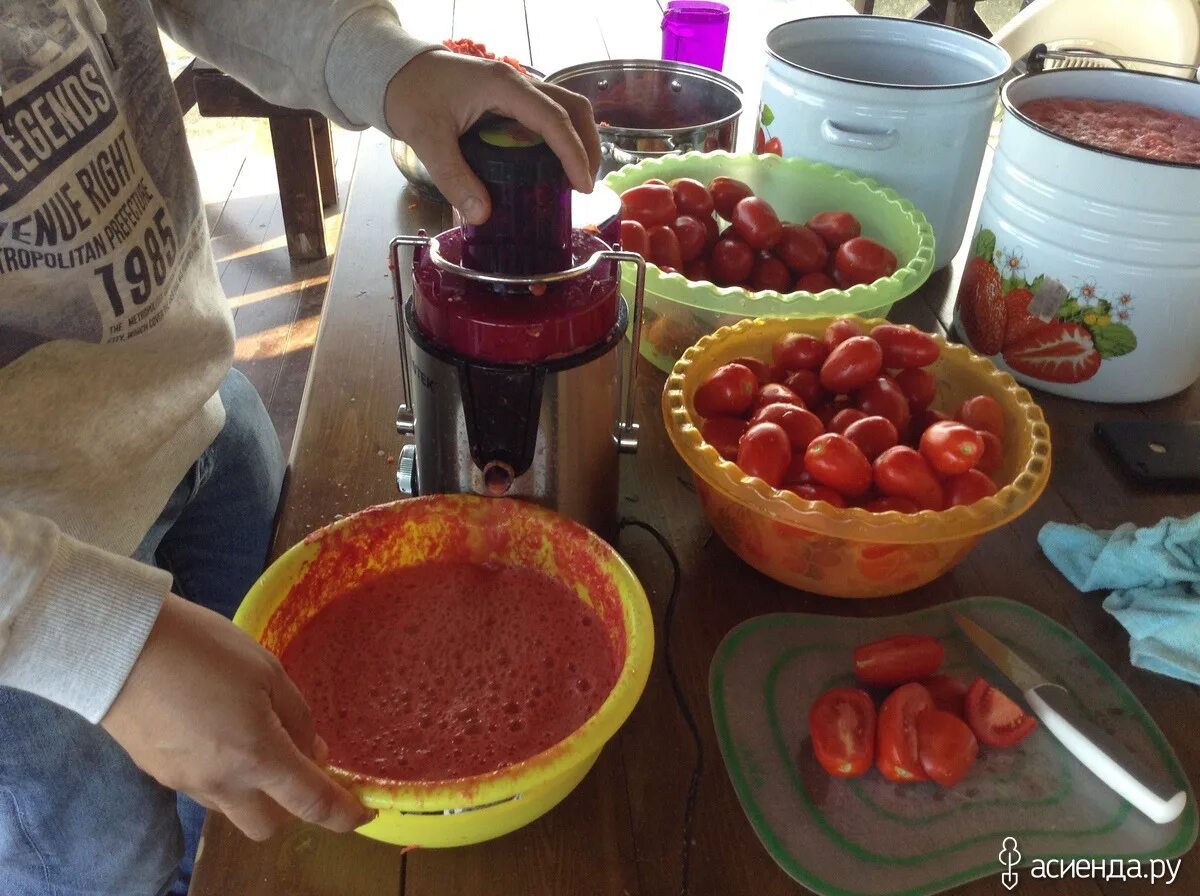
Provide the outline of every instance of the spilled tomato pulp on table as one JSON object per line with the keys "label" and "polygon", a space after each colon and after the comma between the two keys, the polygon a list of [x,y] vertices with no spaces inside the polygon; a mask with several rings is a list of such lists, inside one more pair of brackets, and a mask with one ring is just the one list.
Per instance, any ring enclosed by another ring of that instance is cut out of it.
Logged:
{"label": "spilled tomato pulp on table", "polygon": [[565,584],[539,571],[513,565],[442,561],[383,572],[347,590],[303,624],[281,654],[282,663],[311,706],[317,731],[330,745],[329,763],[348,772],[399,781],[449,780],[496,771],[531,757],[563,740],[596,713],[616,682],[620,665],[600,617]]}

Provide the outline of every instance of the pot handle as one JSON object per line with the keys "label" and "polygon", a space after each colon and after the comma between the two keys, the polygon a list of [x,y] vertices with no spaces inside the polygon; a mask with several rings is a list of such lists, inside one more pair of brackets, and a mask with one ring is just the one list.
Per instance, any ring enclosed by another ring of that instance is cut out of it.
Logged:
{"label": "pot handle", "polygon": [[877,151],[889,149],[897,143],[899,135],[897,129],[891,129],[883,131],[859,131],[848,128],[829,119],[824,119],[821,125],[821,134],[826,141],[832,144],[854,148]]}

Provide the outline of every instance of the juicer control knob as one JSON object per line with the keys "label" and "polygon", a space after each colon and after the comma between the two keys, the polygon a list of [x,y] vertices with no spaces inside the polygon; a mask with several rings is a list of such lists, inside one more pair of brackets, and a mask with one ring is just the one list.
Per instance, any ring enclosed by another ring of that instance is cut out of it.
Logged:
{"label": "juicer control knob", "polygon": [[410,407],[406,404],[401,404],[398,409],[396,420],[396,428],[398,433],[402,435],[413,435],[415,432],[415,423],[414,416]]}
{"label": "juicer control knob", "polygon": [[401,493],[409,497],[416,497],[419,493],[416,460],[416,445],[404,445],[397,459],[397,470],[396,474],[397,484]]}

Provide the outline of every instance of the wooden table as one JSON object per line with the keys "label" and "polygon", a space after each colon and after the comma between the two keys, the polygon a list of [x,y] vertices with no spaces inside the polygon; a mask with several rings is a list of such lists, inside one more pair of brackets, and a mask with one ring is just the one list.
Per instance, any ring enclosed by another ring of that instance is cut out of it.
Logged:
{"label": "wooden table", "polygon": [[[640,453],[623,461],[621,513],[654,526],[671,542],[684,568],[669,646],[685,699],[698,723],[699,752],[679,710],[665,670],[663,616],[672,576],[658,545],[645,532],[626,528],[618,545],[645,585],[659,623],[657,655],[646,691],[635,711],[583,782],[562,804],[538,822],[497,841],[463,849],[409,853],[353,835],[339,836],[301,825],[264,844],[253,844],[217,815],[207,825],[193,886],[195,896],[435,896],[569,896],[672,896],[681,892],[722,896],[794,894],[799,888],[765,853],[743,815],[721,762],[708,709],[706,672],[716,646],[729,629],[753,615],[782,611],[869,615],[900,613],[973,594],[997,594],[1025,601],[1076,632],[1127,682],[1169,738],[1194,785],[1200,789],[1200,739],[1194,735],[1200,695],[1194,687],[1130,667],[1128,635],[1101,607],[1098,595],[1079,595],[1045,560],[1036,547],[1035,534],[1047,520],[1082,521],[1103,529],[1128,520],[1143,524],[1200,510],[1200,497],[1138,490],[1115,468],[1090,434],[1095,421],[1111,419],[1195,419],[1200,417],[1200,388],[1144,406],[1101,406],[1038,395],[1054,433],[1054,476],[1042,499],[1019,520],[987,536],[956,570],[916,592],[888,600],[844,602],[790,590],[749,569],[713,534],[692,493],[686,468],[669,445],[658,417],[663,375],[642,363],[637,384],[637,408],[643,431]],[[277,552],[339,515],[398,497],[392,461],[401,446],[393,422],[402,391],[386,246],[393,235],[447,226],[447,209],[419,199],[394,168],[382,135],[364,134],[301,415],[276,541]],[[961,258],[896,307],[892,318],[945,334]],[[1111,896],[1144,892],[1137,884],[1024,879],[1019,892]],[[1200,893],[1200,862],[1188,855],[1172,892]],[[1005,893],[995,876],[958,889],[972,896]],[[685,813],[692,772],[700,767],[694,811]],[[457,32],[490,39],[482,30]]]}

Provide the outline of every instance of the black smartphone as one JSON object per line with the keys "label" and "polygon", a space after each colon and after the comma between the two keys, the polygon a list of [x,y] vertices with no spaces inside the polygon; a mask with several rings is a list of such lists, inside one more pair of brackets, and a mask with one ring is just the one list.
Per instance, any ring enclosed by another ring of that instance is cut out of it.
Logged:
{"label": "black smartphone", "polygon": [[1200,486],[1200,421],[1113,421],[1095,424],[1095,432],[1129,474],[1141,483],[1150,485]]}

